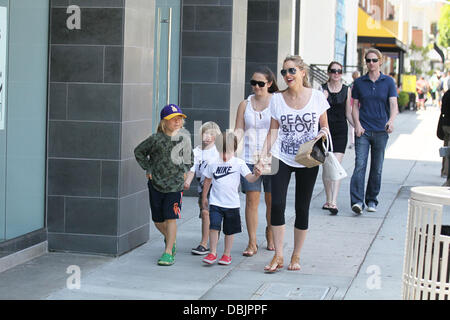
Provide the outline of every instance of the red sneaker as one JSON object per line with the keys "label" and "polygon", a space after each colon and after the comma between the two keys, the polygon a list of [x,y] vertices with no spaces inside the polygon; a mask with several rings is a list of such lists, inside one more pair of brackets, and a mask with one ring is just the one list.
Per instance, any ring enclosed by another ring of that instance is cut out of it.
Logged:
{"label": "red sneaker", "polygon": [[218,263],[222,265],[228,265],[232,262],[232,258],[229,256],[223,255],[219,261]]}
{"label": "red sneaker", "polygon": [[212,264],[216,262],[217,258],[217,255],[215,255],[211,253],[209,253],[202,261],[208,264]]}

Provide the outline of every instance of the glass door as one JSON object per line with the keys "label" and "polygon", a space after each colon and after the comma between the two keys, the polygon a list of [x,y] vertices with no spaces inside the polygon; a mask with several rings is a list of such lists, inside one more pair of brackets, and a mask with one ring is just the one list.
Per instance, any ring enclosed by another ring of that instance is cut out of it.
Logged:
{"label": "glass door", "polygon": [[153,111],[153,127],[155,132],[160,119],[159,113],[163,106],[170,103],[178,104],[179,68],[180,33],[181,11],[181,0],[156,0],[155,15],[155,41],[154,46],[155,50],[154,61],[154,74]]}
{"label": "glass door", "polygon": [[45,195],[47,87],[49,0],[0,0],[0,67],[2,87],[1,95],[0,142],[0,241],[13,239],[44,227]]}
{"label": "glass door", "polygon": [[6,201],[5,199],[6,177],[6,103],[7,105],[6,96],[6,83],[7,50],[8,6],[8,0],[0,0],[0,242],[5,240]]}

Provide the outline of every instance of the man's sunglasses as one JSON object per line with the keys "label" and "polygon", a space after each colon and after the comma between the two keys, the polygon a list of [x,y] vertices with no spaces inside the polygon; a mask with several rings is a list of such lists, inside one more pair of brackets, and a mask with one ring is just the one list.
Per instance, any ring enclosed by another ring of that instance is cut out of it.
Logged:
{"label": "man's sunglasses", "polygon": [[342,69],[331,69],[330,68],[329,73],[339,74],[342,74],[343,73]]}
{"label": "man's sunglasses", "polygon": [[257,85],[261,88],[265,86],[267,82],[261,81],[257,81],[252,79],[251,81],[250,79],[250,82],[251,86],[255,86]]}
{"label": "man's sunglasses", "polygon": [[297,71],[296,68],[289,68],[287,69],[283,69],[280,71],[282,76],[283,76],[283,77],[287,75],[287,73],[291,74],[292,75],[296,74]]}
{"label": "man's sunglasses", "polygon": [[367,58],[365,59],[366,63],[370,63],[371,62],[376,63],[380,60],[376,58],[370,59],[371,58]]}

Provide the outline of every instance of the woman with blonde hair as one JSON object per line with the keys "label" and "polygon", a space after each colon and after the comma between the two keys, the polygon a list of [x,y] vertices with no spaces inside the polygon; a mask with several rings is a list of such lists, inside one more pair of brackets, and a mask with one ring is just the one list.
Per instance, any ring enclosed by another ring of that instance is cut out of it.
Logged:
{"label": "woman with blonde hair", "polygon": [[271,121],[270,129],[261,153],[266,157],[272,154],[272,168],[279,167],[275,174],[271,176],[272,191],[271,222],[274,236],[275,254],[270,263],[264,267],[266,272],[274,272],[283,267],[283,247],[285,228],[285,213],[287,191],[292,172],[295,172],[296,187],[295,192],[295,208],[296,214],[294,228],[294,247],[288,270],[300,270],[300,253],[307,233],[310,203],[318,172],[318,167],[308,168],[296,162],[295,157],[300,145],[315,138],[323,136],[328,128],[328,123],[326,110],[330,107],[322,92],[311,88],[308,82],[307,67],[300,56],[287,56],[283,63],[282,76],[288,88],[280,93],[275,93],[270,101]]}

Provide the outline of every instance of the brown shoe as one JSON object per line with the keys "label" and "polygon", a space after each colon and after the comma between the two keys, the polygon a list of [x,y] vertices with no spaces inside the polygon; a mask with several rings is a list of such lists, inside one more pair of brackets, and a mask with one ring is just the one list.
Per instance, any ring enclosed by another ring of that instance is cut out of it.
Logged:
{"label": "brown shoe", "polygon": [[264,269],[266,273],[273,273],[277,271],[282,268],[283,268],[283,257],[277,256],[275,254],[270,264],[265,266]]}
{"label": "brown shoe", "polygon": [[253,247],[250,245],[249,244],[245,250],[244,249],[243,256],[245,256],[250,257],[256,254],[258,250],[258,245],[255,245],[255,247]]}

